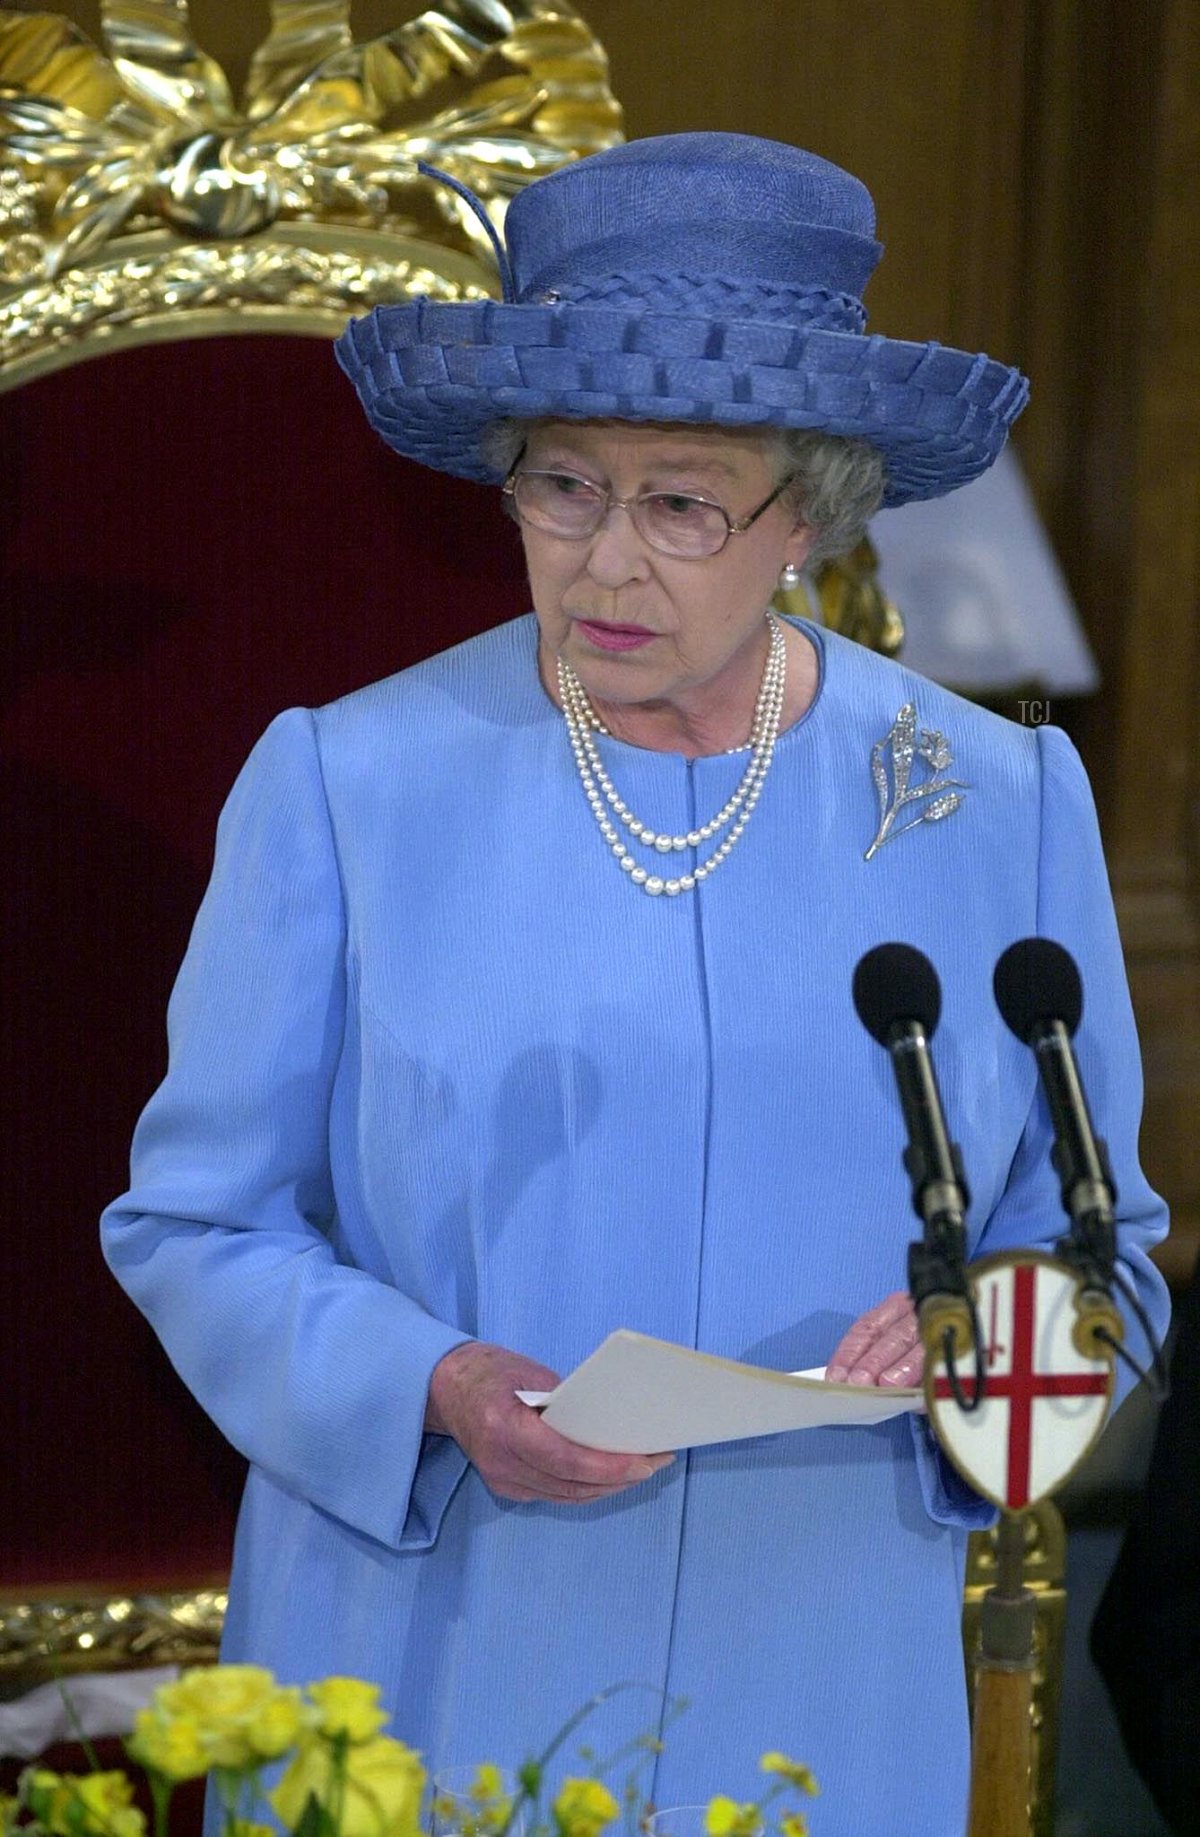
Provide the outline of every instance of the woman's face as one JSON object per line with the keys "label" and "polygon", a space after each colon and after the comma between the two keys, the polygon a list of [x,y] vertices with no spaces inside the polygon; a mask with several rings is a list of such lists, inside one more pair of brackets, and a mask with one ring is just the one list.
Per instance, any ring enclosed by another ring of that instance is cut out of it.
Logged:
{"label": "woman's face", "polygon": [[[747,531],[731,534],[719,554],[689,560],[661,553],[644,540],[627,511],[611,508],[593,536],[572,540],[521,524],[529,577],[546,660],[562,655],[594,699],[615,704],[669,702],[682,710],[712,704],[727,689],[740,692],[750,669],[756,686],[766,652],[765,613],[785,563],[803,564],[813,536],[782,498],[770,506]],[[561,472],[606,488],[623,500],[650,491],[702,496],[722,506],[733,521],[754,512],[779,482],[776,445],[769,433],[657,424],[544,422],[532,424],[519,469]],[[617,650],[612,643],[635,631],[652,634],[645,642]]]}

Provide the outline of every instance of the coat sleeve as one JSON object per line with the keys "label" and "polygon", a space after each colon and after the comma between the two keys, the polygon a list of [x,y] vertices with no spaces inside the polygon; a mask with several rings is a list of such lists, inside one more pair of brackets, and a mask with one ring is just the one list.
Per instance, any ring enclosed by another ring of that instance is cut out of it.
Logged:
{"label": "coat sleeve", "polygon": [[429,1379],[439,1358],[467,1337],[382,1280],[339,1261],[331,1241],[337,1206],[329,1160],[329,1110],[345,1015],[345,922],[340,881],[311,713],[293,709],[273,722],[244,766],[220,820],[214,870],[169,1007],[169,1072],[140,1119],[133,1142],[130,1190],[107,1209],[100,1225],[105,1255],[116,1277],[153,1325],[178,1373],[231,1442],[281,1486],[392,1549],[428,1547],[467,1462],[453,1440],[422,1433]]}
{"label": "coat sleeve", "polygon": [[[1064,944],[1079,965],[1085,1010],[1073,1044],[1097,1135],[1107,1141],[1117,1193],[1116,1210],[1120,1267],[1141,1301],[1161,1345],[1170,1312],[1166,1284],[1146,1253],[1167,1231],[1167,1210],[1143,1176],[1137,1154],[1142,1102],[1142,1077],[1136,1029],[1090,785],[1075,749],[1061,729],[1040,727],[1041,807],[1037,910],[1037,934]],[[1054,1139],[1048,1109],[1039,1083],[1003,1194],[979,1233],[971,1254],[977,1258],[1016,1248],[1049,1251],[1068,1228],[1050,1155]],[[913,1418],[926,1507],[937,1521],[976,1528],[994,1521],[995,1511],[973,1493],[936,1449],[927,1421]],[[1142,1329],[1119,1296],[1127,1350],[1144,1370],[1150,1353]],[[1126,1364],[1117,1360],[1114,1409],[1135,1382]]]}

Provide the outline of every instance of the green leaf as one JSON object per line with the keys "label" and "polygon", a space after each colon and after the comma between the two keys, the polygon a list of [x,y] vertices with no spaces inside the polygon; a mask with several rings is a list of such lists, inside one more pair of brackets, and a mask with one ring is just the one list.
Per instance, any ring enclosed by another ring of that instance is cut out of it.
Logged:
{"label": "green leaf", "polygon": [[310,1793],[300,1818],[294,1829],[294,1837],[336,1837],[335,1823],[327,1809],[321,1804],[315,1794]]}

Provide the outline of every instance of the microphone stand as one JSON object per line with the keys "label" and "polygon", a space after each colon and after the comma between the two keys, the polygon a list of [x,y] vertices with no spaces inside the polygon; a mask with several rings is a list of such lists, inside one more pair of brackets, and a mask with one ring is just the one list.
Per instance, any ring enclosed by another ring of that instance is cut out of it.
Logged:
{"label": "microphone stand", "polygon": [[[1111,1393],[1113,1355],[1121,1346],[1124,1328],[1112,1295],[1116,1254],[1115,1189],[1104,1143],[1094,1135],[1070,1040],[1083,1004],[1077,969],[1065,951],[1047,940],[1029,939],[1010,948],[997,966],[993,987],[1005,1023],[1034,1050],[1055,1136],[1051,1156],[1071,1230],[1055,1244],[1055,1262],[1075,1283],[1072,1343],[1077,1353],[1091,1361],[1107,1360]],[[1035,1600],[1024,1584],[1026,1514],[1002,1503],[996,1539],[996,1579],[982,1601],[981,1648],[976,1674],[969,1837],[1026,1837],[1029,1831]],[[1053,1016],[1071,1013],[1074,1025]]]}
{"label": "microphone stand", "polygon": [[996,1533],[996,1579],[981,1601],[981,1647],[976,1661],[968,1837],[1030,1837],[1035,1598],[1024,1582],[1025,1516],[1002,1509]]}
{"label": "microphone stand", "polygon": [[[982,1600],[980,1652],[976,1663],[968,1837],[1030,1837],[1035,1601],[1024,1574],[1028,1509],[1058,1487],[1099,1436],[1112,1385],[1122,1323],[1110,1293],[1115,1246],[1111,1180],[1103,1150],[1092,1135],[1072,1059],[1060,1049],[1069,1032],[1063,1022],[1042,1023],[1027,1041],[1037,1052],[1055,1124],[1054,1162],[1072,1229],[1051,1258],[1038,1251],[1006,1252],[966,1265],[964,1224],[968,1198],[961,1157],[946,1128],[928,1044],[940,1014],[940,991],[932,964],[910,946],[887,943],[864,955],[854,971],[854,1001],[860,1020],[891,1058],[909,1140],[903,1158],[924,1236],[909,1246],[908,1278],[925,1354],[925,1393],[930,1425],[946,1455],[977,1491],[999,1507],[995,1579]],[[1078,1398],[1079,1408],[1058,1422],[1055,1447],[1039,1442],[1043,1459],[1034,1467],[1037,1409],[1053,1398]],[[997,966],[996,995],[1004,1019],[1023,1040],[1028,1036],[1008,1013]],[[992,1324],[986,1349],[979,1314],[989,1293]],[[1012,951],[1045,953],[1045,941],[1030,941]],[[959,1361],[974,1364],[973,1380],[958,1372]],[[1070,1333],[1063,1334],[1065,1309],[1071,1310]],[[998,1346],[1002,1316],[1008,1345]]]}
{"label": "microphone stand", "polygon": [[[967,1837],[1030,1837],[1031,1785],[1033,1750],[1032,1702],[1034,1670],[1035,1597],[1024,1580],[1026,1515],[1001,1508],[995,1539],[996,1577],[981,1601],[980,1646],[975,1658],[970,1790]],[[966,1409],[977,1407],[983,1396],[981,1335],[973,1297],[965,1302],[955,1277],[962,1282],[962,1265],[940,1258],[936,1243],[918,1240],[909,1249],[910,1287],[918,1306],[918,1319],[928,1365],[943,1361],[958,1407],[962,1408],[954,1378],[954,1359],[973,1349],[976,1357],[975,1391]]]}
{"label": "microphone stand", "polygon": [[[896,1026],[890,1031],[889,1043],[910,1139],[903,1160],[912,1183],[914,1208],[924,1223],[924,1235],[908,1246],[908,1278],[928,1362],[943,1361],[954,1405],[967,1415],[979,1407],[986,1393],[982,1338],[973,1291],[964,1265],[964,1213],[969,1200],[959,1149],[947,1136],[930,1058],[914,1049],[915,1030]],[[1035,1598],[1024,1582],[1025,1516],[1002,1509],[996,1537],[996,1575],[981,1604],[981,1646],[976,1660],[968,1837],[1030,1837]],[[958,1358],[975,1352],[974,1390],[965,1396],[956,1368]]]}

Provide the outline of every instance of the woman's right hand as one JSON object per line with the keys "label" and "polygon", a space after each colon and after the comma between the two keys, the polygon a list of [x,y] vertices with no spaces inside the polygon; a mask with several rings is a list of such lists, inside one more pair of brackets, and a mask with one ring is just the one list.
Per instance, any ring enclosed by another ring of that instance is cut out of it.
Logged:
{"label": "woman's right hand", "polygon": [[535,1361],[496,1345],[469,1340],[449,1351],[433,1369],[425,1420],[426,1432],[452,1435],[495,1495],[522,1502],[589,1503],[643,1481],[674,1459],[673,1454],[627,1455],[591,1450],[569,1440],[544,1423],[538,1411],[516,1399],[516,1390],[552,1390],[559,1381],[555,1373]]}

